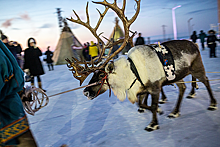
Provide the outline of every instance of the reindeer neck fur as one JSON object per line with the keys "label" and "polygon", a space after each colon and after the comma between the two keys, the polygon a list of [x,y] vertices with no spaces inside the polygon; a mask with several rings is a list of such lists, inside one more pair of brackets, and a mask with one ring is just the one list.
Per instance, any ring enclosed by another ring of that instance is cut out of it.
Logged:
{"label": "reindeer neck fur", "polygon": [[[137,100],[137,95],[141,90],[141,85],[139,81],[136,81],[134,85],[130,88],[131,85],[136,78],[136,77],[130,68],[130,62],[124,57],[120,58],[114,62],[114,70],[112,74],[109,74],[108,79],[112,89],[114,93],[118,98],[118,99],[122,101],[126,99],[126,93],[128,98],[131,103],[135,103]],[[148,82],[153,83],[163,79],[165,80],[165,74],[161,63],[155,52],[150,48],[146,46],[139,46],[132,48],[129,52],[128,56],[134,63],[137,69],[141,79],[144,84],[147,84]]]}

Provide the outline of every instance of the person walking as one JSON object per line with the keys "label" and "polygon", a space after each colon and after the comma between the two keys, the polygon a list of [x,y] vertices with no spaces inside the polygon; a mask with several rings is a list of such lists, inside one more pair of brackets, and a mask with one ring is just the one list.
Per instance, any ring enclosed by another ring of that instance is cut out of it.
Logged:
{"label": "person walking", "polygon": [[91,57],[93,59],[98,56],[98,49],[96,45],[93,41],[91,41],[91,45],[89,47],[89,54]]}
{"label": "person walking", "polygon": [[[49,71],[54,70],[53,66],[53,62],[52,58],[53,56],[53,52],[52,52],[48,49],[50,49],[50,45],[49,47],[48,45],[47,50],[45,53],[45,54],[47,57],[46,56],[46,60],[48,67]],[[51,68],[50,69],[50,67],[51,67]]]}
{"label": "person walking", "polygon": [[193,31],[193,33],[190,38],[191,40],[192,38],[192,42],[196,43],[196,41],[198,38],[196,32],[197,31]]}
{"label": "person walking", "polygon": [[207,36],[203,31],[204,30],[201,30],[198,38],[199,38],[202,46],[202,50],[206,50],[205,49],[204,45],[205,39]]}
{"label": "person walking", "polygon": [[28,47],[29,48],[25,49],[24,54],[24,69],[28,70],[30,71],[31,79],[31,85],[34,86],[34,77],[37,77],[38,83],[38,87],[45,91],[46,93],[46,90],[42,89],[42,85],[40,75],[43,75],[44,73],[43,67],[39,57],[43,55],[42,54],[41,50],[37,47],[36,46],[36,42],[34,38],[29,38],[28,41]]}
{"label": "person walking", "polygon": [[144,45],[145,44],[145,40],[144,39],[141,35],[143,34],[139,33],[138,35],[140,36],[136,39],[135,46],[140,45]]}
{"label": "person walking", "polygon": [[214,57],[214,58],[218,57],[216,55],[215,47],[216,49],[216,42],[214,41],[218,41],[217,36],[216,38],[215,31],[213,30],[209,30],[208,33],[209,34],[207,38],[207,44],[210,49],[210,58]]}
{"label": "person walking", "polygon": [[8,48],[4,45],[2,41],[0,41],[0,77],[1,75],[0,82],[0,146],[2,147],[6,146],[27,147],[37,147],[37,145],[29,127],[29,125],[27,117],[24,111],[23,105],[20,97],[18,94],[18,92],[23,90],[24,84],[24,74],[17,62]]}

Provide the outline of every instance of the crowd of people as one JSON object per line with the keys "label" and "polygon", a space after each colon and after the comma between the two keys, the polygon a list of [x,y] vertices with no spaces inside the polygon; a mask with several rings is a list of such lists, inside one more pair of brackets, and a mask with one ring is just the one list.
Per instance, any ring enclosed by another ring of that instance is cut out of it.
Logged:
{"label": "crowd of people", "polygon": [[[81,48],[80,49],[83,49],[82,53],[83,57],[86,61],[90,61],[92,59],[97,58],[95,57],[99,56],[99,51],[97,45],[97,43],[94,43],[92,40],[91,43],[87,42],[88,43],[84,43],[83,48]],[[143,45],[145,44],[145,40],[144,39],[141,35],[141,33],[138,33],[139,37],[137,38],[135,42],[135,46],[139,45]],[[131,48],[130,42],[129,44],[128,42],[126,46],[123,50],[122,53],[123,55],[128,52]],[[110,54],[112,54],[121,46],[117,44],[113,46]],[[78,48],[80,47],[72,47],[74,51],[75,53]],[[111,42],[113,43],[115,42],[112,37]],[[118,56],[117,54],[114,58],[114,59],[118,58]],[[101,42],[100,44],[99,44],[102,49],[102,47]],[[105,54],[104,52],[104,55],[108,53],[107,51]]]}
{"label": "crowd of people", "polygon": [[193,33],[190,37],[190,38],[192,41],[192,42],[196,43],[197,39],[201,39],[200,40],[202,46],[202,50],[205,50],[205,40],[207,43],[208,48],[210,48],[210,54],[209,52],[210,58],[214,57],[214,58],[218,57],[216,55],[216,41],[219,41],[219,38],[218,40],[215,34],[217,33],[213,30],[209,30],[208,33],[208,35],[206,35],[206,33],[202,30],[201,30],[199,35],[197,35],[196,31],[193,31]]}

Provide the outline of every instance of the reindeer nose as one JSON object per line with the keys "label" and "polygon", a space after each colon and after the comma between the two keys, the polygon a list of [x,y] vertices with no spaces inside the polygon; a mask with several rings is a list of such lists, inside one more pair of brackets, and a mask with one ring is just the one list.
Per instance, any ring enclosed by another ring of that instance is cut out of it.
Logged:
{"label": "reindeer nose", "polygon": [[83,91],[83,93],[87,98],[89,96],[89,92],[87,91]]}

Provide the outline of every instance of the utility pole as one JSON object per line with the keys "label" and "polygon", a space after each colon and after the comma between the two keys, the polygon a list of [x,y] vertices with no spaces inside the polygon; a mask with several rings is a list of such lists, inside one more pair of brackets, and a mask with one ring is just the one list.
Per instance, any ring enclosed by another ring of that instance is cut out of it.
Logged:
{"label": "utility pole", "polygon": [[166,34],[165,29],[166,25],[162,25],[163,33],[163,41],[166,41]]}
{"label": "utility pole", "polygon": [[61,8],[55,8],[57,9],[57,13],[56,11],[58,18],[59,27],[62,27],[63,19],[61,15],[61,11],[62,13]]}
{"label": "utility pole", "polygon": [[174,40],[177,40],[177,34],[176,21],[175,13],[175,9],[181,7],[181,5],[177,6],[172,8],[172,12],[173,26]]}
{"label": "utility pole", "polygon": [[193,18],[191,18],[186,22],[188,22],[188,26],[189,38],[191,35],[191,30],[192,32],[190,22]]}

